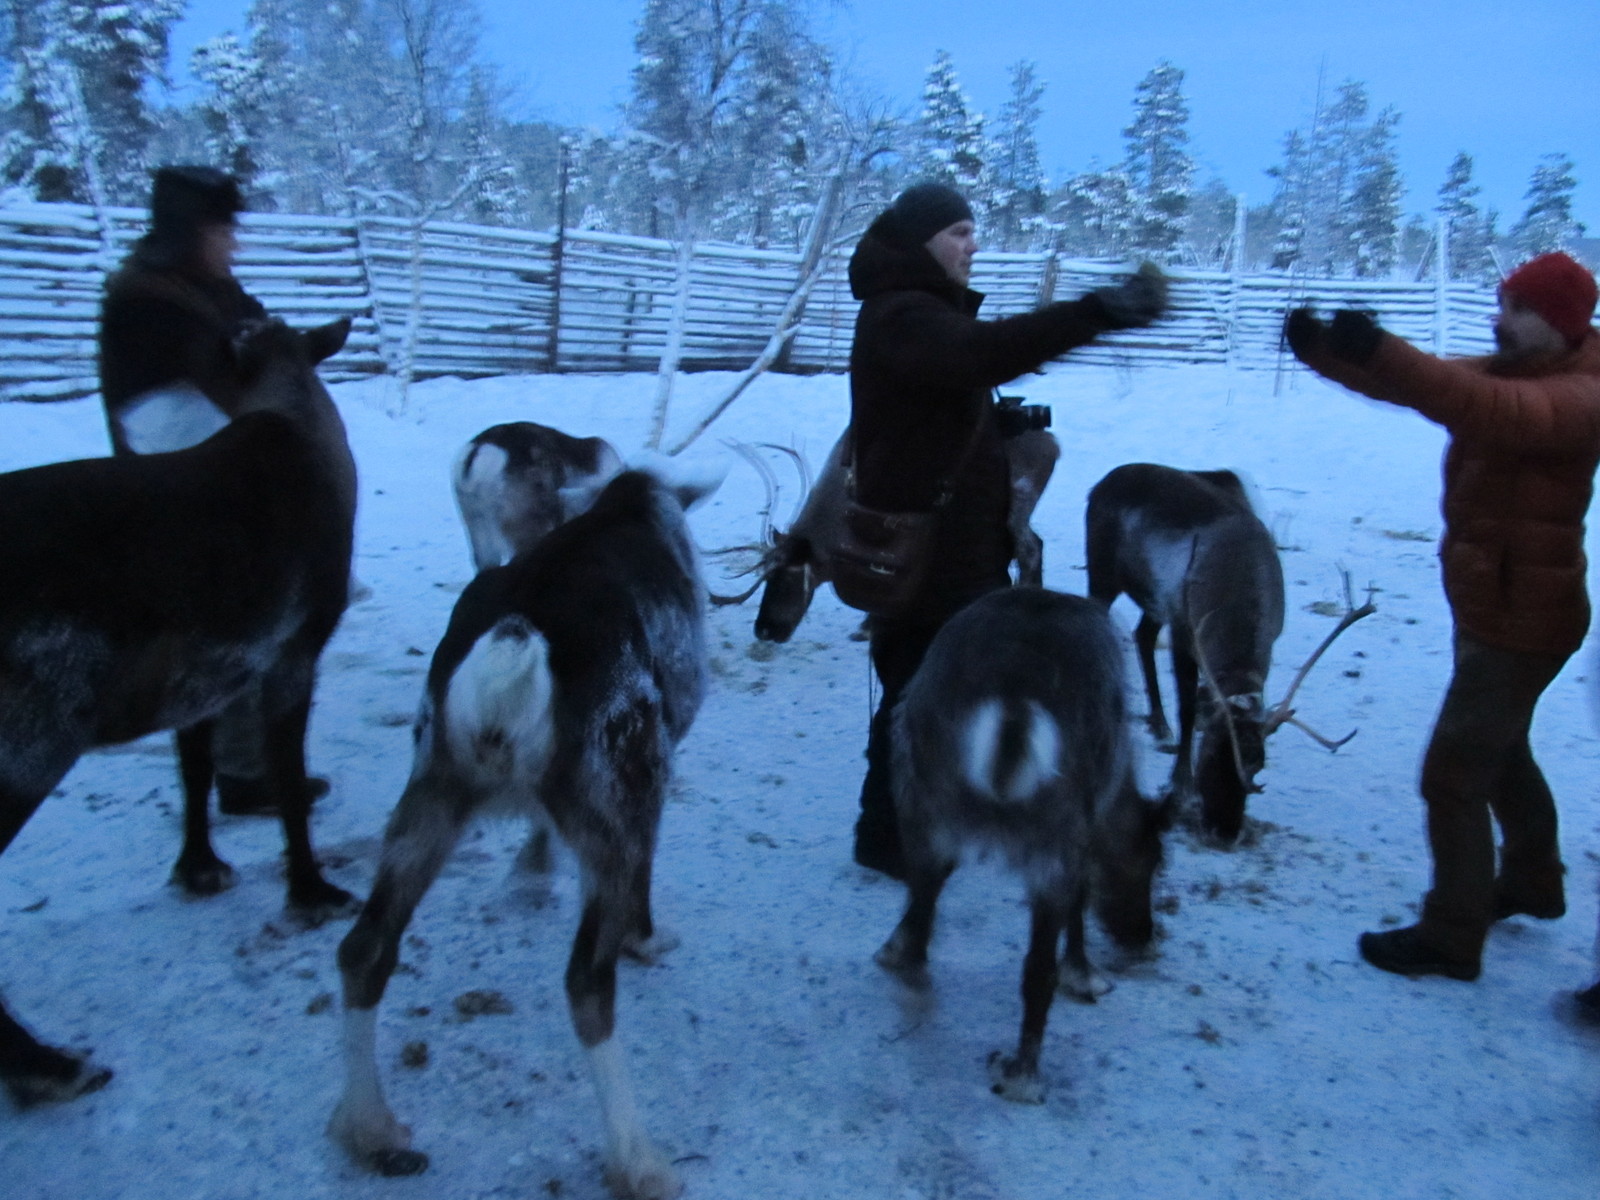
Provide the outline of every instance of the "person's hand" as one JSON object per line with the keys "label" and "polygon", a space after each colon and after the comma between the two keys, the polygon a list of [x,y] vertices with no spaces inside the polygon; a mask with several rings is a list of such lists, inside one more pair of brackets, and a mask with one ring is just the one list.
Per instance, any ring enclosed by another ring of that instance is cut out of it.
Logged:
{"label": "person's hand", "polygon": [[1117,285],[1095,289],[1091,294],[1099,304],[1107,329],[1146,327],[1161,317],[1167,308],[1169,286],[1167,277],[1155,263],[1145,261],[1135,273]]}
{"label": "person's hand", "polygon": [[1327,345],[1330,353],[1343,360],[1359,366],[1365,366],[1374,355],[1385,332],[1370,313],[1346,308],[1335,313],[1328,330]]}
{"label": "person's hand", "polygon": [[1292,353],[1299,359],[1304,360],[1308,354],[1313,354],[1326,343],[1328,325],[1316,316],[1314,310],[1308,307],[1298,307],[1288,313],[1283,323],[1282,336]]}

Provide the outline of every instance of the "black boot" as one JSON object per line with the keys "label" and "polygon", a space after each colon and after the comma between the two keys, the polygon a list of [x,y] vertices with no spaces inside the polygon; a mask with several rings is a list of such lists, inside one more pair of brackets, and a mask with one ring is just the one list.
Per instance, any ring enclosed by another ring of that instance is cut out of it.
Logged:
{"label": "black boot", "polygon": [[1361,955],[1369,963],[1386,971],[1407,976],[1440,975],[1463,981],[1474,981],[1480,973],[1480,962],[1476,957],[1469,959],[1448,954],[1426,941],[1419,926],[1414,925],[1386,931],[1363,933],[1357,941]]}
{"label": "black boot", "polygon": [[1583,1020],[1591,1023],[1600,1024],[1600,980],[1586,989],[1575,993],[1574,997],[1578,1013]]}
{"label": "black boot", "polygon": [[1495,882],[1493,915],[1496,921],[1517,915],[1524,915],[1543,920],[1555,920],[1564,916],[1566,909],[1562,876],[1565,868],[1558,864],[1553,870],[1544,871],[1531,880],[1524,878],[1521,882],[1501,876]]}

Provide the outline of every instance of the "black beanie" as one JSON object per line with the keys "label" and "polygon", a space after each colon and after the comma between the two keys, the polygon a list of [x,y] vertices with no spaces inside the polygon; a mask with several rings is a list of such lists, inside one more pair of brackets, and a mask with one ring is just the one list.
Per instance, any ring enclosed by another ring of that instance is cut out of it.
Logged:
{"label": "black beanie", "polygon": [[966,199],[956,189],[940,183],[926,182],[907,187],[896,199],[888,211],[896,241],[908,248],[922,245],[940,231],[960,221],[973,219],[973,213]]}
{"label": "black beanie", "polygon": [[204,225],[233,223],[236,215],[246,207],[236,179],[224,172],[208,166],[181,165],[161,167],[154,172],[151,205],[151,235],[155,240],[174,245],[186,245],[194,239],[199,228]]}

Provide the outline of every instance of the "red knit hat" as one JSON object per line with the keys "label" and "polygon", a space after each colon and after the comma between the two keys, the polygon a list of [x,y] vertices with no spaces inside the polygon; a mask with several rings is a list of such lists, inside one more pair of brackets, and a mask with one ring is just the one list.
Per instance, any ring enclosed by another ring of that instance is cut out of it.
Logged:
{"label": "red knit hat", "polygon": [[1597,284],[1592,272],[1564,253],[1554,252],[1540,255],[1521,265],[1501,282],[1500,295],[1513,294],[1556,329],[1570,345],[1576,345],[1588,332],[1597,301]]}

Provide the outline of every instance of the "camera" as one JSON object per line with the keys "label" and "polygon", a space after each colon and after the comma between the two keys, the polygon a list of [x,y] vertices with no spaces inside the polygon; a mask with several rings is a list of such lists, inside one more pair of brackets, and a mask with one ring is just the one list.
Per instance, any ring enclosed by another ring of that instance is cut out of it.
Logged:
{"label": "camera", "polygon": [[1012,437],[1030,431],[1048,429],[1051,424],[1051,408],[1046,405],[1025,405],[1023,397],[1000,395],[997,399],[997,423],[1003,437]]}

